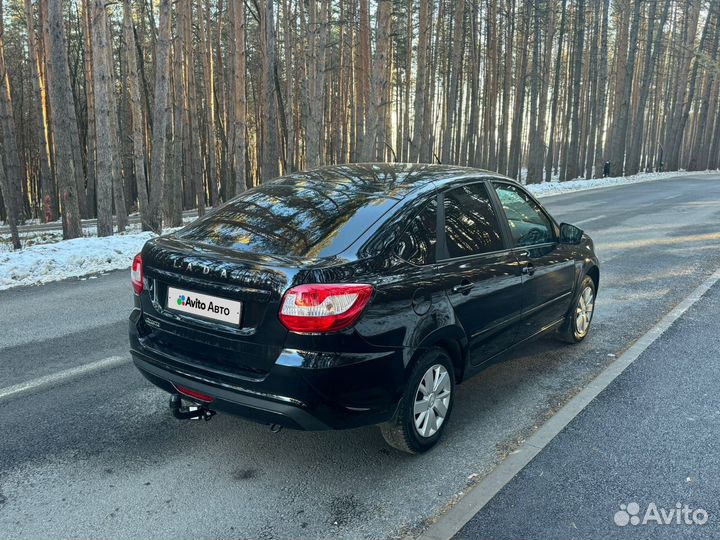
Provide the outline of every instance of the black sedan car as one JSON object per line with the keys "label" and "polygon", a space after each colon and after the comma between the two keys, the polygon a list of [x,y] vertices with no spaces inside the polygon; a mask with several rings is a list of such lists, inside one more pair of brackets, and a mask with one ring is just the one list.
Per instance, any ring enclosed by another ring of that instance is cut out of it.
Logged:
{"label": "black sedan car", "polygon": [[455,385],[501,358],[506,352],[550,331],[569,342],[580,342],[588,335],[599,281],[599,267],[591,239],[572,224],[560,224],[518,183],[483,170],[435,165],[368,164],[336,166],[286,176],[245,192],[180,231],[148,241],[131,266],[136,305],[130,317],[130,344],[135,364],[149,381],[171,393],[170,405],[177,418],[210,417],[219,410],[274,426],[308,430],[343,429],[378,423],[388,444],[408,452],[424,452],[438,442],[452,411]]}

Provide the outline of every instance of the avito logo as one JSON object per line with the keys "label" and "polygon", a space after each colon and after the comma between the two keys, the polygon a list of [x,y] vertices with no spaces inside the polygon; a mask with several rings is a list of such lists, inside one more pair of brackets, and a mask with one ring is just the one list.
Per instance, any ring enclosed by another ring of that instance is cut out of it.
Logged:
{"label": "avito logo", "polygon": [[230,309],[222,305],[214,304],[212,301],[206,304],[197,298],[193,299],[189,296],[179,295],[176,303],[180,306],[193,308],[227,316],[230,316]]}
{"label": "avito logo", "polygon": [[709,517],[707,511],[701,508],[693,509],[689,507],[689,505],[678,502],[673,509],[660,508],[653,502],[649,503],[644,513],[641,513],[641,506],[636,502],[631,502],[628,504],[620,504],[620,510],[615,513],[613,517],[615,524],[619,526],[634,525],[645,525],[649,523],[654,523],[660,525],[703,525],[707,522]]}
{"label": "avito logo", "polygon": [[206,304],[198,299],[192,299],[190,296],[180,295],[177,300],[177,304],[182,306],[194,308],[204,310],[206,309]]}

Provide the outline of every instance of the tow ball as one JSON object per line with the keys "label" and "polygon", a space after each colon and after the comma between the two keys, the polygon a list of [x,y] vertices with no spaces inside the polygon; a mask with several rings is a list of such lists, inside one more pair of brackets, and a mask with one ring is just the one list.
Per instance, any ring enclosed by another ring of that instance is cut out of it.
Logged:
{"label": "tow ball", "polygon": [[208,421],[217,413],[198,404],[187,405],[183,405],[182,399],[179,394],[172,394],[170,398],[169,405],[174,417],[181,420],[197,420],[201,419]]}

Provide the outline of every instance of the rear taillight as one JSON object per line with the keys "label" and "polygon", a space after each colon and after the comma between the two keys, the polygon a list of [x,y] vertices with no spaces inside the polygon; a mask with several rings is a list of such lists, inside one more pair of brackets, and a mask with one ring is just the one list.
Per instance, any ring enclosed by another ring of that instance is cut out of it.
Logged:
{"label": "rear taillight", "polygon": [[131,280],[134,291],[136,295],[140,295],[144,289],[143,280],[144,275],[143,272],[143,263],[141,255],[137,254],[134,259],[132,264],[131,271]]}
{"label": "rear taillight", "polygon": [[284,295],[279,315],[280,320],[285,327],[294,332],[305,333],[316,333],[333,332],[345,329],[353,325],[358,319],[373,295],[373,285],[361,284],[308,284],[291,288]]}

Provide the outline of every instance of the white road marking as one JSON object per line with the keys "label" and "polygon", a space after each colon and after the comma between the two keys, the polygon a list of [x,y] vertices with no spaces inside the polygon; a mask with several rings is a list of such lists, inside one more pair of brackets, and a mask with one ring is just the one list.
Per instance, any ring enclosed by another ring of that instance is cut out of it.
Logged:
{"label": "white road marking", "polygon": [[663,198],[663,200],[668,200],[680,197],[684,195],[685,194],[681,193],[679,194],[671,195]]}
{"label": "white road marking", "polygon": [[598,220],[608,217],[605,215],[599,215],[594,217],[574,222],[573,225],[579,225]]}
{"label": "white road marking", "polygon": [[0,389],[0,400],[39,390],[55,385],[66,382],[72,379],[105,369],[116,367],[129,362],[130,360],[129,356],[112,356],[107,358],[65,370],[11,386]]}
{"label": "white road marking", "polygon": [[516,450],[511,454],[422,534],[418,540],[447,540],[453,538],[467,522],[471,519],[538,454],[584,409],[678,319],[704,295],[720,278],[720,269],[717,270],[630,347],[566,404]]}

